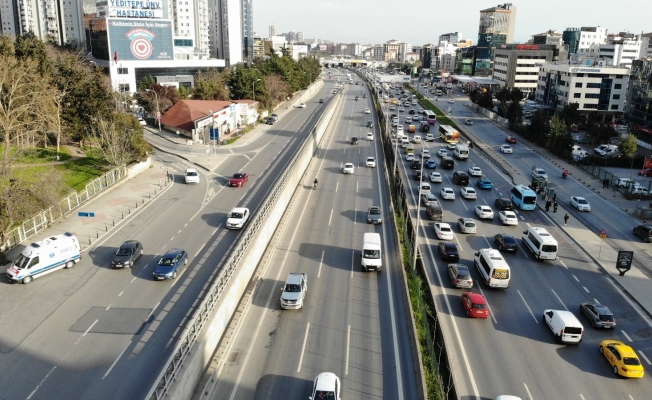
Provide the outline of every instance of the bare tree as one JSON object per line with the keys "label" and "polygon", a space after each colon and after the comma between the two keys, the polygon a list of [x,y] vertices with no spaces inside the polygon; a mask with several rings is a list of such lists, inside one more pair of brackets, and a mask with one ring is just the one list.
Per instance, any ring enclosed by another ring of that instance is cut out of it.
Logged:
{"label": "bare tree", "polygon": [[283,101],[290,92],[287,83],[283,80],[281,76],[277,74],[270,74],[265,77],[265,86],[267,89],[271,98],[278,102]]}
{"label": "bare tree", "polygon": [[99,143],[100,149],[106,161],[115,166],[124,166],[134,158],[134,139],[138,134],[142,134],[142,127],[130,116],[122,114],[114,114],[112,117],[105,119],[104,118],[94,121],[93,126],[94,135]]}

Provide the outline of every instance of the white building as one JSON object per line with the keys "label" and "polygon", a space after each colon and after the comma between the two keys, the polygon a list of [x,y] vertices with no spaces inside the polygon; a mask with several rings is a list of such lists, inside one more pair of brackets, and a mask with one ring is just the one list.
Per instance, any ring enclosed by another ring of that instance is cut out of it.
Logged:
{"label": "white building", "polygon": [[84,28],[83,24],[84,18],[83,1],[39,0],[0,0],[0,25],[2,29],[0,33],[14,39],[31,31],[39,38],[45,41],[52,41],[60,45],[74,43],[81,45],[85,44]]}
{"label": "white building", "polygon": [[297,61],[302,58],[307,56],[309,53],[308,46],[303,44],[289,44],[288,49],[292,58],[296,61]]}
{"label": "white building", "polygon": [[[193,5],[206,1],[210,14],[207,12],[209,20],[209,27],[211,54],[214,58],[224,59],[227,66],[236,64],[243,61],[243,26],[244,22],[243,5],[241,0],[196,0],[189,3]],[[197,9],[198,14],[201,11]],[[270,31],[272,30],[273,26],[271,26]],[[175,2],[178,0],[171,0]],[[190,8],[192,12],[192,5]]]}
{"label": "white building", "polygon": [[536,90],[540,65],[546,62],[552,62],[556,47],[552,45],[516,44],[504,44],[494,50],[494,58],[493,79],[498,82],[499,88],[517,88],[526,93],[533,92]]}
{"label": "white building", "polygon": [[455,53],[449,53],[441,56],[439,59],[440,60],[438,69],[442,71],[442,72],[453,73],[455,68],[456,57]]}
{"label": "white building", "polygon": [[536,96],[537,101],[553,108],[561,109],[571,103],[577,103],[581,114],[597,113],[605,117],[623,114],[629,78],[630,70],[626,68],[606,67],[588,67],[580,65],[573,65],[553,63],[543,63],[539,68]]}

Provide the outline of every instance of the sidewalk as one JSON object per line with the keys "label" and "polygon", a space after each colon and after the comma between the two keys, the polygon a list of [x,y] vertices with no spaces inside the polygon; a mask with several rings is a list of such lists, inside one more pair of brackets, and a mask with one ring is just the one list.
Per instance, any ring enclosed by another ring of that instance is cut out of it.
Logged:
{"label": "sidewalk", "polygon": [[[12,261],[16,260],[26,244],[42,240],[48,237],[67,232],[75,233],[82,247],[82,251],[86,252],[90,249],[94,248],[110,237],[117,228],[131,220],[153,200],[172,186],[168,179],[165,167],[154,163],[151,167],[133,178],[116,184],[112,187],[102,192],[96,197],[34,236],[24,243],[9,251],[7,257]],[[94,218],[78,217],[77,211],[92,212],[96,214]],[[6,271],[7,266],[3,266],[0,271],[3,275]]]}

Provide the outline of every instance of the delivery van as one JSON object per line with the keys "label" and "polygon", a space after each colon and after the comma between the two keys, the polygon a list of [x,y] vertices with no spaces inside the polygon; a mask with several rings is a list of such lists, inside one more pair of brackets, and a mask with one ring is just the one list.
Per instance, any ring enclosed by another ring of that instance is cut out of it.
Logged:
{"label": "delivery van", "polygon": [[381,271],[382,263],[381,242],[380,233],[364,233],[363,240],[363,246],[361,254],[361,265],[363,270],[366,271],[375,270],[379,272]]}
{"label": "delivery van", "polygon": [[469,155],[469,147],[466,145],[457,144],[453,153],[456,158],[461,160],[464,159],[468,159]]}
{"label": "delivery van", "polygon": [[547,230],[541,227],[530,227],[525,231],[523,232],[522,241],[530,250],[537,259],[542,260],[557,260],[558,243]]}
{"label": "delivery van", "polygon": [[23,250],[18,258],[7,270],[6,274],[9,280],[13,282],[29,283],[36,278],[62,268],[72,268],[75,264],[81,260],[81,247],[76,237],[71,233],[65,233],[59,235],[50,237],[43,240],[30,244]]}

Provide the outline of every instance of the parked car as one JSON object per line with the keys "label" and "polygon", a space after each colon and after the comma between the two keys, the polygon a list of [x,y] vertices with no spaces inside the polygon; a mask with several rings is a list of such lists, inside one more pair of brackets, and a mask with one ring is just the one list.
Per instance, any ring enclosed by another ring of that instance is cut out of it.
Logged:
{"label": "parked car", "polygon": [[465,119],[465,124],[468,125],[473,125],[473,120],[472,120],[468,118]]}
{"label": "parked car", "polygon": [[652,225],[648,225],[642,224],[644,225],[639,225],[633,228],[633,233],[643,239],[644,242],[648,242],[648,243],[652,242]]}

